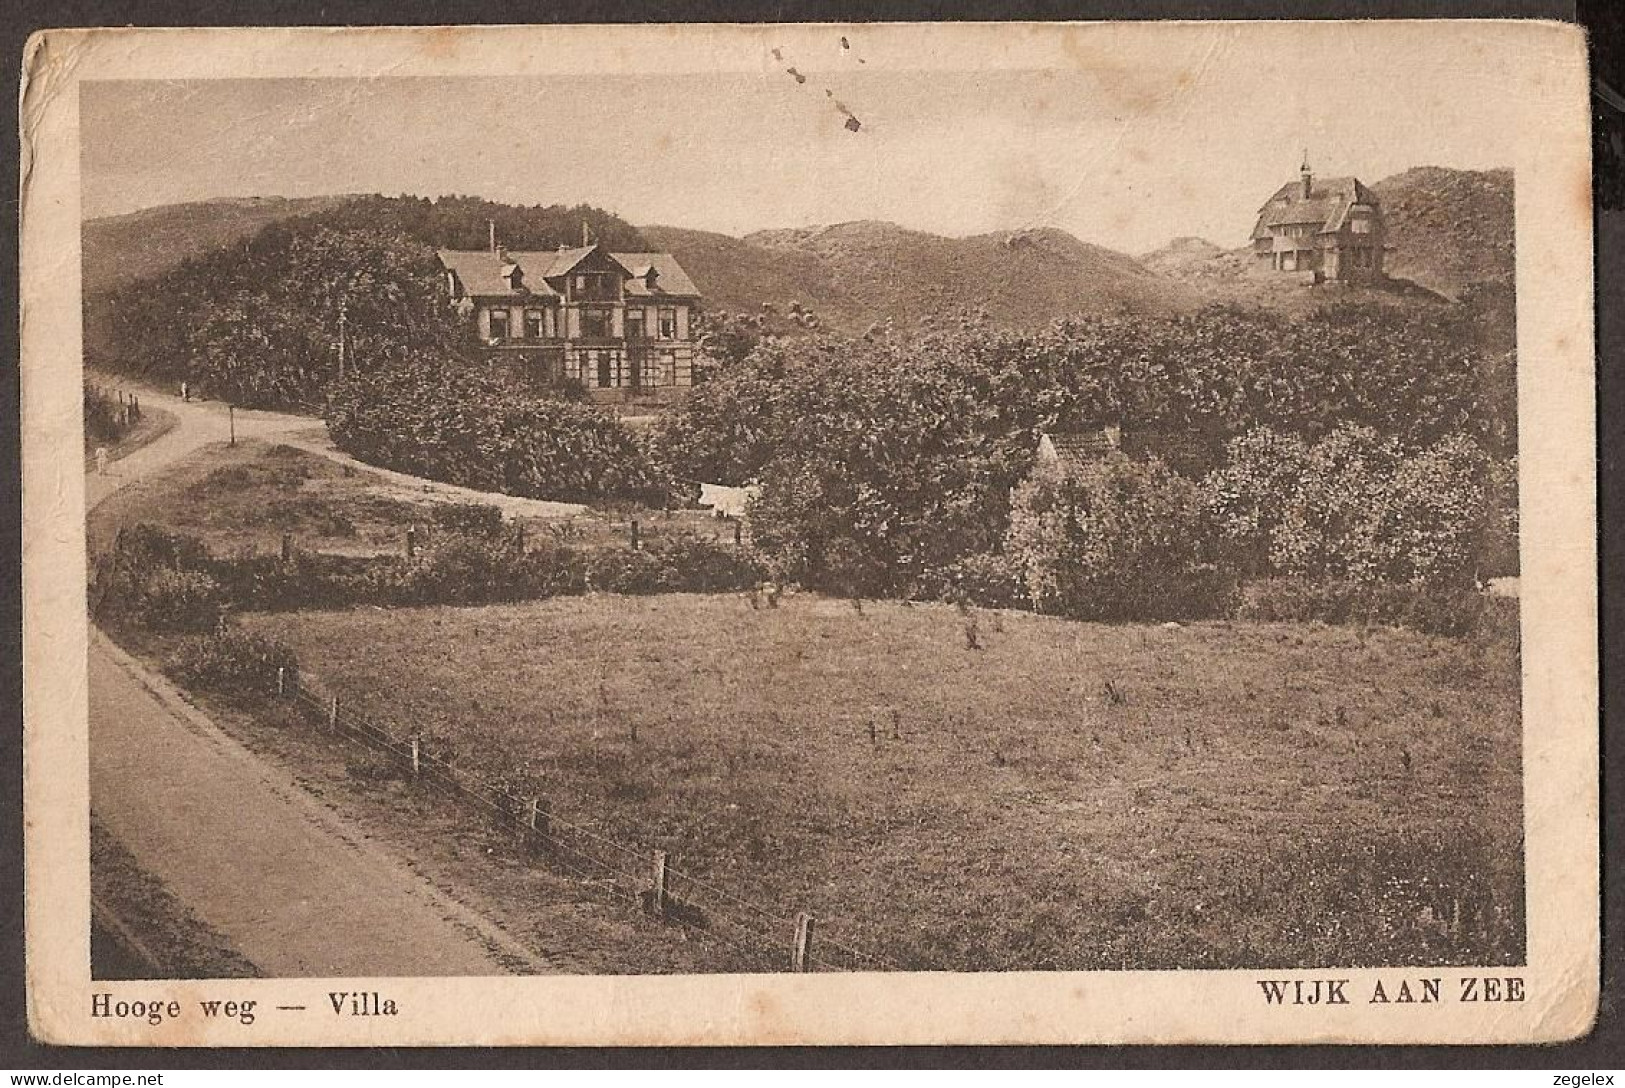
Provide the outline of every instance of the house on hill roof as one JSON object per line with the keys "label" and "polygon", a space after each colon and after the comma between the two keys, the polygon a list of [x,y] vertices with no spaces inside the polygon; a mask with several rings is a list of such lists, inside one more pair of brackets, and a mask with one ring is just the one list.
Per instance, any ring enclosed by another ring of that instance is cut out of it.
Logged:
{"label": "house on hill roof", "polygon": [[594,400],[611,401],[642,397],[661,400],[692,384],[693,316],[701,300],[697,287],[671,253],[612,252],[597,244],[554,251],[440,250],[438,254],[452,303],[471,321],[493,360],[542,384],[578,380]]}
{"label": "house on hill roof", "polygon": [[1261,208],[1252,235],[1255,262],[1273,271],[1306,274],[1315,281],[1368,282],[1382,279],[1385,227],[1379,199],[1355,177],[1315,178],[1305,157],[1298,180],[1281,186]]}

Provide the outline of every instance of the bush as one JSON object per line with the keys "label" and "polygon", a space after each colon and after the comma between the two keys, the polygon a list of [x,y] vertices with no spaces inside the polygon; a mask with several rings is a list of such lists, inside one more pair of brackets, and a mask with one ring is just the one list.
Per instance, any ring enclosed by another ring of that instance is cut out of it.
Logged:
{"label": "bush", "polygon": [[329,432],[340,448],[369,463],[476,489],[547,499],[585,502],[617,497],[659,503],[665,498],[663,482],[635,435],[615,418],[589,405],[530,394],[509,384],[487,370],[446,357],[414,359],[359,376],[339,387],[329,401],[326,417]]}
{"label": "bush", "polygon": [[98,560],[93,588],[96,597],[98,618],[124,619],[160,631],[202,631],[215,626],[227,598],[209,571],[208,551],[199,540],[170,532],[143,522],[118,533],[111,551]]}
{"label": "bush", "polygon": [[224,694],[240,700],[274,693],[277,668],[285,668],[290,677],[297,672],[297,659],[293,651],[277,640],[260,635],[233,631],[224,631],[187,640],[173,651],[166,662],[166,672],[187,687]]}
{"label": "bush", "polygon": [[198,569],[207,562],[209,555],[206,545],[198,538],[173,532],[149,523],[139,523],[119,531],[114,539],[113,556],[118,564],[134,569],[149,570],[160,566],[175,569]]}
{"label": "bush", "polygon": [[1058,467],[1039,471],[1016,491],[1005,553],[1020,574],[1025,593],[1038,610],[1079,618],[1148,620],[1196,618],[1221,614],[1227,602],[1228,580],[1205,559],[1203,543],[1207,538],[1202,500],[1196,485],[1156,461],[1140,462],[1117,456],[1067,470]]}
{"label": "bush", "polygon": [[1482,564],[1493,524],[1486,492],[1494,464],[1474,441],[1456,434],[1414,450],[1366,428],[1343,424],[1317,442],[1261,428],[1231,442],[1227,464],[1205,480],[1212,512],[1223,539],[1226,560],[1245,574],[1353,581],[1363,583],[1413,583],[1438,587],[1471,585]]}
{"label": "bush", "polygon": [[920,596],[949,602],[975,604],[990,608],[1007,608],[1028,604],[1020,567],[1011,557],[1002,552],[986,552],[973,554],[927,574],[918,588]]}
{"label": "bush", "polygon": [[467,502],[438,505],[433,509],[433,522],[436,528],[446,532],[484,536],[496,536],[504,530],[504,521],[501,509],[487,503]]}
{"label": "bush", "polygon": [[121,405],[112,397],[89,385],[83,388],[83,420],[84,436],[87,448],[114,442],[120,439],[127,429]]}
{"label": "bush", "polygon": [[457,534],[441,540],[422,564],[418,565],[408,577],[408,583],[424,602],[463,604],[509,601],[529,595],[522,574],[524,556],[516,540],[508,537]]}
{"label": "bush", "polygon": [[313,554],[300,551],[284,562],[279,556],[243,556],[211,559],[208,568],[222,588],[225,598],[235,608],[273,611],[317,607],[340,607],[357,602],[354,587],[358,576],[387,560],[326,554]]}
{"label": "bush", "polygon": [[145,626],[157,631],[198,631],[207,630],[218,623],[222,609],[222,599],[217,582],[207,574],[197,571],[178,571],[159,568],[143,576],[137,584],[133,611],[136,619]]}
{"label": "bush", "polygon": [[1458,637],[1476,634],[1486,627],[1490,609],[1490,599],[1472,590],[1361,583],[1348,580],[1321,581],[1297,578],[1280,578],[1250,582],[1240,588],[1235,613],[1238,619],[1296,623],[1318,621],[1333,624],[1364,624],[1405,627],[1424,632]]}
{"label": "bush", "polygon": [[732,592],[756,586],[768,577],[766,569],[755,556],[732,546],[693,536],[678,536],[650,541],[640,550],[605,549],[586,553],[583,557],[586,577],[595,590],[633,595],[666,592]]}

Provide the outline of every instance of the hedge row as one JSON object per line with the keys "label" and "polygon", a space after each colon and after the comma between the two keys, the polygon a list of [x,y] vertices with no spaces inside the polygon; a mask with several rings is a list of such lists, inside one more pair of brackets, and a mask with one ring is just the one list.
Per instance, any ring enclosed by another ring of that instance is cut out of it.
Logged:
{"label": "hedge row", "polygon": [[213,557],[198,540],[143,524],[120,534],[111,553],[100,563],[93,593],[100,618],[127,619],[159,631],[201,631],[217,624],[221,615],[232,610],[289,610],[369,604],[382,606],[492,603],[577,594],[592,590],[630,594],[735,591],[755,586],[769,576],[750,552],[699,538],[675,537],[647,542],[641,550],[585,550],[547,541],[526,548],[515,534],[491,530],[488,522],[442,536],[442,542],[419,558],[342,556],[296,552],[286,561],[278,556]]}

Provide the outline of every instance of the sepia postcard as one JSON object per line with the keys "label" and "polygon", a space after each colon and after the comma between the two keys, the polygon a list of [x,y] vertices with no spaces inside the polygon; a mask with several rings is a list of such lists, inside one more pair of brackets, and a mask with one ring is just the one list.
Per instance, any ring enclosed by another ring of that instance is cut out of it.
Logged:
{"label": "sepia postcard", "polygon": [[57,30],[31,39],[21,92],[27,994],[32,1031],[50,1043],[154,1046],[1159,1043],[1505,1043],[1570,1040],[1591,1029],[1599,993],[1598,695],[1591,193],[1585,37],[1572,25],[1512,21]]}

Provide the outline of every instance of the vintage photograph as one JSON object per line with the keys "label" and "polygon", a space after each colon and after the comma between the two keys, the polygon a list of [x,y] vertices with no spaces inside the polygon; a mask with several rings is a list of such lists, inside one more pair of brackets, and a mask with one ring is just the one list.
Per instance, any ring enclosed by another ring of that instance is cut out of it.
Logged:
{"label": "vintage photograph", "polygon": [[[478,51],[418,36],[401,70],[268,67],[75,72],[78,257],[49,275],[78,278],[77,317],[81,449],[59,437],[53,473],[83,473],[86,831],[89,1029],[146,1028],[153,982],[331,979],[270,1018],[396,1017],[395,978],[854,975],[866,980],[1072,973],[1239,972],[1234,1001],[1257,1006],[1526,1003],[1538,888],[1530,838],[1533,727],[1595,759],[1583,701],[1531,711],[1532,608],[1553,608],[1528,525],[1532,504],[1589,514],[1591,498],[1533,475],[1561,438],[1589,441],[1589,404],[1566,416],[1542,401],[1544,447],[1529,447],[1531,393],[1557,358],[1530,334],[1529,208],[1536,116],[1566,119],[1545,65],[1508,63],[1528,31],[1565,58],[1553,28],[1167,24],[1160,27],[963,27],[967,48],[920,70],[927,28],[856,26],[531,31],[547,60],[509,71],[494,37]],[[1564,598],[1574,634],[1595,621],[1584,594]],[[1596,664],[1560,650],[1594,699]],[[1596,818],[1582,787],[1561,819]],[[1574,332],[1589,388],[1589,324]]]}

